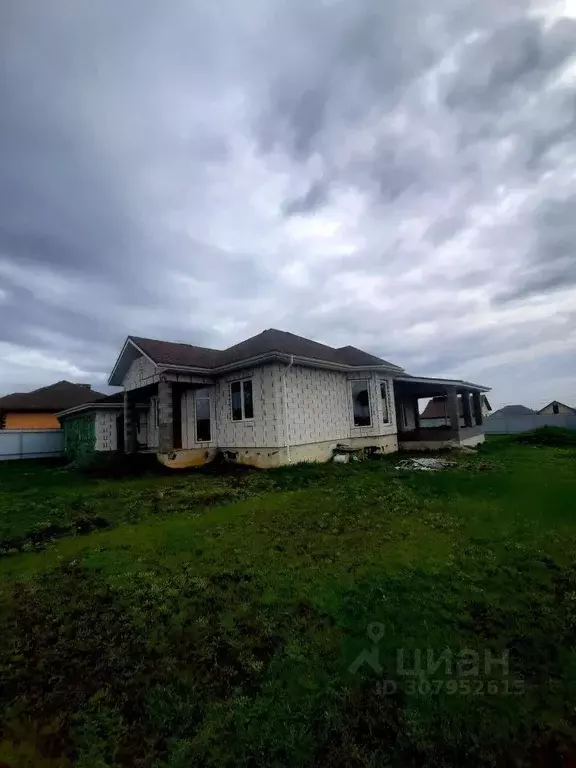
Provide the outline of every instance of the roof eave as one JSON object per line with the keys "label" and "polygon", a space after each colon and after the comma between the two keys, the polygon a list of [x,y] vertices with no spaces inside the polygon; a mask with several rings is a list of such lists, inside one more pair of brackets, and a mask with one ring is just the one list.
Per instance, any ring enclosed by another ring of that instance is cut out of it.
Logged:
{"label": "roof eave", "polygon": [[[123,402],[109,403],[101,403],[95,402],[93,403],[87,403],[53,414],[58,418],[70,415],[74,415],[80,412],[98,410],[123,410],[124,406]],[[150,406],[146,403],[135,403],[133,407],[140,408],[147,408]]]}
{"label": "roof eave", "polygon": [[67,409],[54,414],[57,418],[85,411],[94,410],[110,410],[123,409],[123,403],[86,403],[84,404]]}
{"label": "roof eave", "polygon": [[128,336],[125,341],[121,351],[119,355],[108,379],[108,386],[122,386],[124,380],[115,381],[115,376],[128,345],[133,346],[139,353],[150,361],[153,365],[158,365],[158,362],[148,355],[134,340],[131,336]]}
{"label": "roof eave", "polygon": [[463,380],[459,380],[410,376],[406,375],[404,376],[400,375],[394,377],[396,381],[402,381],[407,383],[439,385],[444,385],[448,387],[454,387],[474,390],[481,392],[488,392],[492,389],[483,385],[477,384]]}
{"label": "roof eave", "polygon": [[297,355],[276,351],[271,351],[254,357],[241,360],[222,366],[210,369],[213,374],[218,375],[237,369],[268,362],[279,361],[288,364],[299,364],[316,368],[346,372],[351,372],[367,370],[380,370],[388,372],[398,372],[400,369],[383,364],[367,364],[356,366]]}
{"label": "roof eave", "polygon": [[396,366],[374,363],[354,366],[347,364],[331,362],[277,351],[271,351],[223,365],[210,368],[169,364],[160,362],[156,363],[161,370],[179,371],[207,376],[217,376],[240,369],[269,362],[279,361],[287,364],[292,363],[305,365],[318,368],[348,372],[367,370],[381,370],[393,374],[404,370]]}

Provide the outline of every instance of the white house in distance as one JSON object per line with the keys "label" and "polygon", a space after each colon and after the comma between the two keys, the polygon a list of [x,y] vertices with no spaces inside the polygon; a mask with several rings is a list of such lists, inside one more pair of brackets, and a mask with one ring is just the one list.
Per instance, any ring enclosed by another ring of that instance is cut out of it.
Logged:
{"label": "white house in distance", "polygon": [[[220,452],[233,461],[259,467],[271,467],[300,461],[329,461],[338,444],[390,453],[401,447],[416,449],[440,448],[453,440],[471,446],[484,440],[481,396],[489,388],[463,381],[410,376],[400,367],[351,346],[336,349],[284,331],[269,329],[223,351],[131,336],[126,340],[108,382],[124,389],[122,417],[118,422],[118,434],[107,442],[111,450],[156,452],[160,461],[173,468],[204,465]],[[419,424],[418,399],[446,395],[450,420],[448,426],[426,429]],[[65,412],[59,415],[63,422],[75,414]]]}
{"label": "white house in distance", "polygon": [[544,407],[538,411],[538,414],[545,415],[576,415],[576,409],[554,400]]}

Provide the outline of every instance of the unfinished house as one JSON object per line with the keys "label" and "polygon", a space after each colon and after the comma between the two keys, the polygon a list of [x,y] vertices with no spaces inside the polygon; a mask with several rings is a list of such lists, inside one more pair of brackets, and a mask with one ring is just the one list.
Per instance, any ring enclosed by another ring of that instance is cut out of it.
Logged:
{"label": "unfinished house", "polygon": [[[124,389],[122,415],[123,449],[128,452],[154,451],[162,463],[175,468],[204,465],[220,453],[230,460],[258,467],[269,467],[304,461],[328,461],[338,445],[389,453],[401,449],[439,448],[453,441],[473,446],[484,439],[481,395],[489,388],[458,380],[434,379],[410,376],[399,366],[351,346],[335,348],[283,331],[270,329],[225,350],[220,350],[130,336],[126,340],[108,382]],[[441,428],[427,429],[420,424],[418,399],[445,395],[451,423]],[[463,409],[463,422],[459,419],[460,401]]]}

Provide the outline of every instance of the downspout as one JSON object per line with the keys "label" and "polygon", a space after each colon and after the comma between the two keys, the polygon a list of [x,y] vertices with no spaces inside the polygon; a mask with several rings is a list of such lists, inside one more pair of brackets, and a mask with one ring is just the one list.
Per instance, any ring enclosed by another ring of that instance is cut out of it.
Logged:
{"label": "downspout", "polygon": [[283,392],[284,408],[285,430],[286,433],[285,438],[285,444],[287,459],[287,463],[290,464],[291,462],[290,448],[289,429],[288,407],[287,398],[287,393],[286,380],[288,372],[293,365],[294,360],[294,356],[290,355],[290,361],[285,370],[283,378]]}

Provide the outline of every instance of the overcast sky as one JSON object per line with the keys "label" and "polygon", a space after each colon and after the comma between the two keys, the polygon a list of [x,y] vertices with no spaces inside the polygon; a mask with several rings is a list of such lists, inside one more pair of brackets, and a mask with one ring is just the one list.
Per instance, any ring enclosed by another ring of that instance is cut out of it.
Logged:
{"label": "overcast sky", "polygon": [[457,376],[493,387],[494,404],[521,403],[533,406],[557,399],[576,406],[576,3],[505,0],[208,0],[20,0],[0,4],[0,393],[26,390],[64,378],[103,387],[126,335],[132,334],[221,348],[273,326],[337,346],[354,344],[422,375]]}

